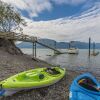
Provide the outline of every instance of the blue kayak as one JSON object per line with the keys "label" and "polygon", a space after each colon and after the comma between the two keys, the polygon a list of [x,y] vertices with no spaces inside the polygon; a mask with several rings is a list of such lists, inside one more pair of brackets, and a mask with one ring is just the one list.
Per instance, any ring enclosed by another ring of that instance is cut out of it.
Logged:
{"label": "blue kayak", "polygon": [[73,82],[70,88],[70,92],[69,97],[70,99],[68,100],[100,100],[100,84],[96,79],[95,77],[88,73],[84,73],[86,74],[83,74],[77,77]]}

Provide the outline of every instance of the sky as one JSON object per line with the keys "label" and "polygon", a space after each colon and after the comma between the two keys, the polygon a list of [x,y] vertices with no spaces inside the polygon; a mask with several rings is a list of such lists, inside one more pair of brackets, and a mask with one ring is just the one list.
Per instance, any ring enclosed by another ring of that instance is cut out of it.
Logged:
{"label": "sky", "polygon": [[16,8],[17,10],[25,20],[27,22],[27,26],[25,27],[23,27],[23,33],[26,34],[34,36],[36,36],[39,38],[46,38],[53,39],[59,41],[82,41],[87,42],[89,37],[91,37],[93,42],[100,42],[100,0],[1,0],[3,1],[10,4]]}

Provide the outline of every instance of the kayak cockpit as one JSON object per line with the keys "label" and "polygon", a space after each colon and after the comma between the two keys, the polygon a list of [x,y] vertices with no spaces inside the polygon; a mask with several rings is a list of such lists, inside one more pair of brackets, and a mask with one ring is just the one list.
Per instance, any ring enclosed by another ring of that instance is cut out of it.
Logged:
{"label": "kayak cockpit", "polygon": [[89,73],[84,73],[86,74],[83,74],[74,79],[73,83],[71,85],[70,89],[70,93],[69,97],[70,99],[68,100],[100,100],[100,87],[99,89],[100,84],[96,79],[96,78]]}
{"label": "kayak cockpit", "polygon": [[91,78],[87,77],[86,77],[84,78],[83,78],[79,80],[78,79],[78,84],[84,88],[90,90],[91,91],[100,92],[100,89],[97,85]]}
{"label": "kayak cockpit", "polygon": [[44,70],[38,71],[31,71],[17,75],[16,77],[17,78],[13,80],[16,81],[14,80],[22,82],[24,81],[26,82],[30,82],[33,81],[31,82],[35,81],[33,82],[37,81],[41,81],[49,79],[51,79],[49,78],[54,76],[55,78],[57,74],[57,77],[60,73],[61,75],[60,71],[55,68],[45,68]]}
{"label": "kayak cockpit", "polygon": [[22,81],[28,82],[30,82],[33,81],[31,82],[35,81],[33,82],[43,80],[45,77],[45,75],[41,73],[33,73],[29,72],[31,73],[25,73],[17,76],[16,79],[17,81],[24,82]]}
{"label": "kayak cockpit", "polygon": [[45,71],[46,72],[52,75],[56,75],[60,74],[60,70],[59,72],[56,68],[46,68]]}

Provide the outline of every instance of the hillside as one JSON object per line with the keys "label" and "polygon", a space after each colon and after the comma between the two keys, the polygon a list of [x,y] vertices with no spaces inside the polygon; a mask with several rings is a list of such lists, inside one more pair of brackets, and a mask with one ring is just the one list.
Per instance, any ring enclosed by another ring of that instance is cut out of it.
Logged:
{"label": "hillside", "polygon": [[[55,41],[50,39],[39,39],[39,43],[40,42],[55,48]],[[84,42],[76,41],[75,44],[76,47],[80,49],[88,49],[88,43]],[[67,42],[56,42],[56,48],[63,49],[65,49],[69,47],[69,43]],[[21,44],[17,44],[17,47],[22,48],[32,48],[32,43],[24,42],[19,43]],[[96,49],[99,49],[100,47],[100,43],[96,43]],[[38,44],[37,43],[37,48],[44,48],[44,47]],[[91,47],[92,49],[92,45],[91,43]]]}

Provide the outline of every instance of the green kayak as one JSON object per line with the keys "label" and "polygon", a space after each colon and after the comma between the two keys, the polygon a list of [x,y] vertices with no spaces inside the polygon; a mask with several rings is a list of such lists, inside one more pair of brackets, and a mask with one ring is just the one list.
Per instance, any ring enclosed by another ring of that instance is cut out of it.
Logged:
{"label": "green kayak", "polygon": [[58,67],[53,67],[51,68],[41,68],[33,69],[28,71],[22,72],[11,77],[5,80],[0,82],[0,88],[1,86],[0,91],[0,95],[2,96],[6,96],[11,95],[17,92],[18,91],[25,89],[39,88],[42,87],[48,86],[53,84],[57,82],[64,77],[65,73],[65,69]]}

